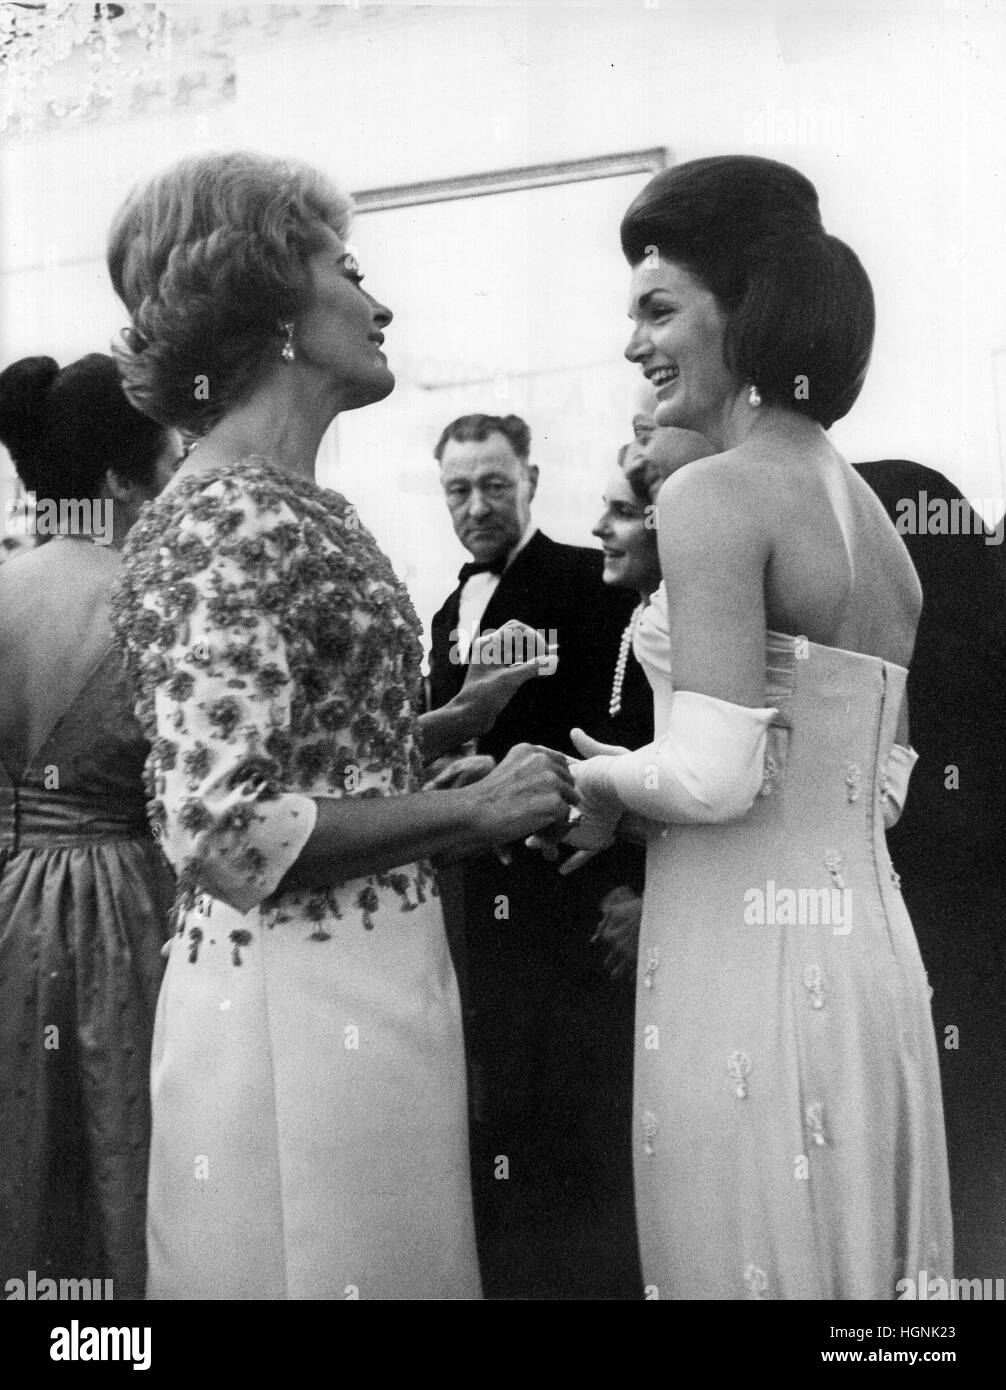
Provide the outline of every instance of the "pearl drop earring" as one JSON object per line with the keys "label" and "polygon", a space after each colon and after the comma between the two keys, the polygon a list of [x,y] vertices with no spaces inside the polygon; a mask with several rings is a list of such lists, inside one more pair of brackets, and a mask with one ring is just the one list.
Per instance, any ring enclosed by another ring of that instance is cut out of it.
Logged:
{"label": "pearl drop earring", "polygon": [[282,324],[282,327],[286,336],[284,344],[281,351],[281,355],[284,361],[289,363],[294,361],[296,355],[292,339],[293,339],[294,324],[291,320]]}

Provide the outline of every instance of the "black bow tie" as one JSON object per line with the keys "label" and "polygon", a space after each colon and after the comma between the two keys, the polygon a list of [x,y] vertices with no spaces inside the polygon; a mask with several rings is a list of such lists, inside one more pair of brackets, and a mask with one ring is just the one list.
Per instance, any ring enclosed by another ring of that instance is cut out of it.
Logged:
{"label": "black bow tie", "polygon": [[491,561],[487,562],[467,562],[461,568],[458,575],[458,583],[464,587],[470,577],[477,574],[489,572],[499,575],[503,572],[506,562],[506,556],[502,555]]}

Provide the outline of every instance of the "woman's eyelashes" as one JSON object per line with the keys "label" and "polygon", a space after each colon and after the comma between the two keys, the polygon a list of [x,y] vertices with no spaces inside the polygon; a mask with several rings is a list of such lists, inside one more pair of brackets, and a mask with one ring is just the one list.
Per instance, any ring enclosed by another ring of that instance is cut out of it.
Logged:
{"label": "woman's eyelashes", "polygon": [[655,322],[671,317],[677,312],[678,306],[668,299],[658,298],[647,296],[641,302],[636,313],[629,313],[630,320]]}

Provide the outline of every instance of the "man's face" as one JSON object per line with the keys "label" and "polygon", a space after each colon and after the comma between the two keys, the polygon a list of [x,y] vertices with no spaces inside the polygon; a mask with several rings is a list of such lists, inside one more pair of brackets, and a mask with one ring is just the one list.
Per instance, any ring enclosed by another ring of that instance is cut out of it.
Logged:
{"label": "man's face", "polygon": [[657,426],[651,416],[638,412],[633,419],[635,442],[626,468],[640,467],[654,501],[664,481],[673,473],[690,463],[717,452],[704,436],[690,430]]}
{"label": "man's face", "polygon": [[537,468],[522,461],[503,434],[494,431],[483,441],[447,441],[441,461],[441,479],[456,535],[477,562],[490,562],[504,555],[517,544],[530,521],[530,505],[535,493],[538,474]]}

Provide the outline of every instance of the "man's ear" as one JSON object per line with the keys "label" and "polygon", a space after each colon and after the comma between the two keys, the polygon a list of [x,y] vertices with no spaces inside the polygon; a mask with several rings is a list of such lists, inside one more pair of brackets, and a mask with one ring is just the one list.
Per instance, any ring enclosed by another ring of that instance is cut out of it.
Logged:
{"label": "man's ear", "polygon": [[526,464],[526,470],[530,485],[529,501],[533,499],[536,493],[539,475],[539,470],[536,465]]}

